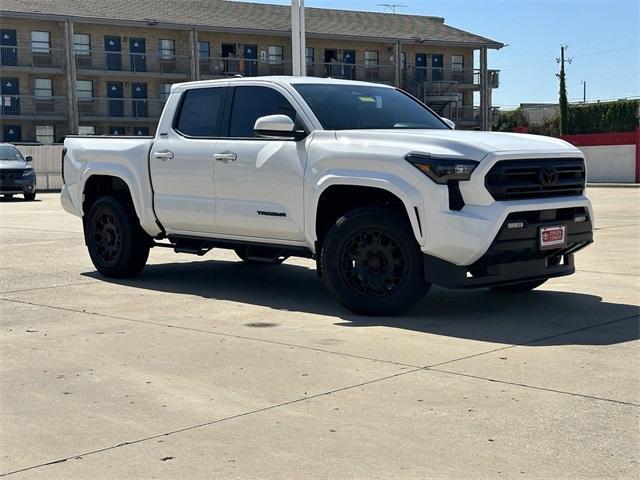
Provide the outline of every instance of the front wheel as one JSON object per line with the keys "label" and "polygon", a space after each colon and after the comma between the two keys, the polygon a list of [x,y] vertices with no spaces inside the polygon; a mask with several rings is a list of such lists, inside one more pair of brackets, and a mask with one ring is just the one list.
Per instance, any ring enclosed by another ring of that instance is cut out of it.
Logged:
{"label": "front wheel", "polygon": [[498,293],[521,293],[530,291],[540,286],[548,280],[546,279],[541,280],[505,285],[493,287],[490,287],[491,290]]}
{"label": "front wheel", "polygon": [[122,200],[112,196],[106,196],[98,199],[93,205],[90,210],[85,223],[85,238],[90,256],[94,265],[99,272],[107,277],[122,278],[133,276],[141,271],[145,265],[148,258],[151,242],[150,238],[142,229],[130,201]]}
{"label": "front wheel", "polygon": [[32,193],[25,193],[24,195],[24,199],[28,201],[32,201],[35,200],[36,196],[36,193],[34,192]]}
{"label": "front wheel", "polygon": [[366,315],[393,315],[409,308],[419,302],[430,288],[430,284],[424,280],[423,258],[410,226],[404,217],[389,209],[377,207],[370,207],[355,210],[346,214],[335,223],[327,235],[321,251],[321,264],[324,280],[329,291],[350,310],[356,313]]}

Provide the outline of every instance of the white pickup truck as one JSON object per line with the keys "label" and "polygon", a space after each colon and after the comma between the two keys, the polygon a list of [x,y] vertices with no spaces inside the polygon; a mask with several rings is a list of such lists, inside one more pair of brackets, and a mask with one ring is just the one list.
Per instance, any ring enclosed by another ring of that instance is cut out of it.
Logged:
{"label": "white pickup truck", "polygon": [[398,89],[384,85],[329,79],[286,77],[264,77],[193,82],[173,85],[154,137],[68,137],[64,143],[62,204],[65,210],[82,218],[88,251],[97,270],[108,277],[134,276],[145,266],[151,246],[168,246],[178,252],[202,255],[213,248],[232,248],[245,262],[278,264],[290,256],[314,258],[329,291],[350,310],[361,314],[392,315],[417,303],[433,284],[451,288],[488,287],[500,292],[522,292],[536,288],[548,279],[574,273],[574,253],[592,242],[592,207],[584,194],[586,174],[583,153],[561,140],[531,135],[459,131],[416,99]]}

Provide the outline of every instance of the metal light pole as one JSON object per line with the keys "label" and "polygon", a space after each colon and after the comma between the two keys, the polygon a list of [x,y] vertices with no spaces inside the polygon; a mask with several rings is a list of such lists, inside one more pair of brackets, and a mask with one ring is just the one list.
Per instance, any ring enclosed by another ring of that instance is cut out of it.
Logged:
{"label": "metal light pole", "polygon": [[292,72],[294,76],[306,76],[306,33],[304,7],[304,0],[292,0],[291,16],[292,32]]}

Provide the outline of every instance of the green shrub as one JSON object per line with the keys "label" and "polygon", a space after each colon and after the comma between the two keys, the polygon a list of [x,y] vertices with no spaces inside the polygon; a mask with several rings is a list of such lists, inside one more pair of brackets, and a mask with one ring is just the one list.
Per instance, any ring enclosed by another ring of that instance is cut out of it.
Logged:
{"label": "green shrub", "polygon": [[581,105],[571,105],[569,109],[568,124],[568,134],[574,134],[600,133],[615,132],[623,132],[634,131],[638,126],[638,113],[640,105],[640,100],[619,100],[621,101]]}

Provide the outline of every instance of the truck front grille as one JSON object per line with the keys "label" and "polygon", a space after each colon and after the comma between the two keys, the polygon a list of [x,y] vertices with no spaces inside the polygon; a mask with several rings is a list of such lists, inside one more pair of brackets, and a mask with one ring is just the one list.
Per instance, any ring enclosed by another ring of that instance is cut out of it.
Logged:
{"label": "truck front grille", "polygon": [[584,160],[580,158],[562,159],[509,160],[499,161],[488,173],[485,180],[486,187],[495,200],[516,200],[579,195],[583,193],[585,187],[586,175]]}

